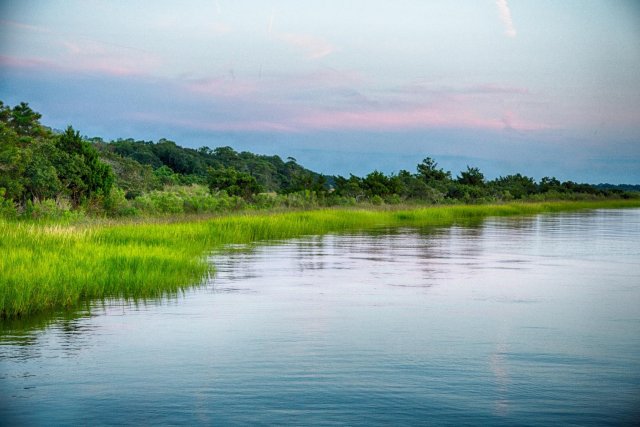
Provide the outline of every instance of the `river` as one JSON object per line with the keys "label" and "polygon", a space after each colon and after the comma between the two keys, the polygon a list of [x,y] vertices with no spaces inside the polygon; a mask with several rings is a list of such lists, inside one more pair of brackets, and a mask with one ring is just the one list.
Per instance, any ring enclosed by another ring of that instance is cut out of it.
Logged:
{"label": "river", "polygon": [[640,423],[640,208],[489,219],[474,225],[418,229],[390,229],[309,237],[231,248],[210,258],[218,272],[208,282],[177,297],[134,303],[119,301],[93,304],[90,310],[61,314],[46,320],[5,323],[0,334],[0,418],[8,425],[302,424],[377,425],[461,424],[524,425],[574,424],[587,425]]}

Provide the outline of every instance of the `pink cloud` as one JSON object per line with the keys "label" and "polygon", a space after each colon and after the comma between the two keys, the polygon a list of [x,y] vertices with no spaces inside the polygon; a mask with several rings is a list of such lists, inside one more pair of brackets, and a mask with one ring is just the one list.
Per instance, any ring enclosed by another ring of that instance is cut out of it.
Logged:
{"label": "pink cloud", "polygon": [[144,70],[139,67],[128,64],[122,64],[114,63],[107,59],[97,59],[90,61],[75,61],[72,63],[62,63],[48,59],[38,58],[22,58],[16,57],[0,56],[0,64],[11,68],[24,69],[30,69],[38,71],[55,71],[65,73],[96,73],[114,76],[131,76],[144,75]]}
{"label": "pink cloud", "polygon": [[[308,108],[301,112],[289,109],[285,106],[275,106],[269,112],[265,111],[256,115],[256,119],[228,118],[221,120],[215,117],[208,119],[190,119],[146,113],[138,113],[133,117],[144,122],[168,124],[194,130],[219,132],[228,131],[269,132],[291,133],[311,131],[343,130],[394,131],[426,129],[463,129],[523,131],[533,131],[550,129],[550,126],[525,120],[519,117],[515,112],[508,110],[496,117],[480,115],[472,111],[425,107],[397,110],[390,109],[330,111]],[[232,116],[234,111],[228,111]],[[266,120],[266,116],[272,117]]]}
{"label": "pink cloud", "polygon": [[418,81],[396,89],[395,92],[411,95],[423,94],[442,95],[446,96],[459,95],[527,95],[531,93],[527,87],[520,87],[494,83],[485,83],[462,86],[450,86],[436,85],[429,82],[422,82]]}
{"label": "pink cloud", "polygon": [[266,77],[247,76],[243,75],[236,77],[231,71],[226,75],[219,75],[198,79],[189,79],[178,82],[178,86],[186,92],[206,98],[232,98],[238,101],[253,105],[266,104],[270,110],[277,104],[280,109],[285,106],[316,104],[323,103],[332,98],[339,101],[349,98],[350,101],[360,100],[369,101],[356,89],[366,81],[359,73],[338,71],[330,68],[325,68],[307,73],[274,75]]}
{"label": "pink cloud", "polygon": [[53,66],[53,64],[49,61],[37,58],[23,58],[8,56],[0,56],[0,65],[10,68],[25,69],[31,69],[44,68]]}
{"label": "pink cloud", "polygon": [[67,73],[71,72],[90,73],[96,73],[119,76],[147,75],[161,64],[159,58],[146,51],[122,45],[95,40],[85,37],[79,39],[69,40],[68,36],[63,33],[43,27],[18,22],[1,20],[0,23],[15,29],[40,34],[40,38],[46,37],[51,47],[45,57],[3,57],[2,61],[5,65],[17,68],[23,68],[51,70]]}
{"label": "pink cloud", "polygon": [[517,33],[516,32],[512,19],[510,10],[508,5],[507,0],[496,0],[496,4],[499,10],[500,18],[504,25],[505,29],[505,34],[509,37],[515,37]]}
{"label": "pink cloud", "polygon": [[483,84],[469,87],[467,90],[468,93],[500,94],[515,94],[526,95],[530,93],[529,89],[521,87],[508,86],[496,84],[488,83],[490,84]]}
{"label": "pink cloud", "polygon": [[129,47],[89,40],[62,40],[57,42],[64,50],[51,51],[50,56],[46,57],[25,58],[4,56],[1,60],[4,65],[15,68],[40,69],[44,71],[51,70],[66,73],[96,73],[114,76],[136,76],[149,74],[160,65],[160,60],[155,56],[145,51]]}
{"label": "pink cloud", "polygon": [[205,79],[200,79],[187,82],[184,86],[188,91],[203,95],[218,97],[235,98],[247,97],[257,92],[257,86],[256,82],[248,80],[243,81],[223,78],[207,78]]}
{"label": "pink cloud", "polygon": [[309,59],[318,59],[326,56],[330,54],[334,51],[334,47],[322,39],[310,35],[289,33],[282,33],[277,36],[277,38],[287,44],[302,50]]}
{"label": "pink cloud", "polygon": [[200,123],[181,121],[182,126],[198,125],[198,129],[208,130],[299,132],[318,130],[392,130],[443,128],[460,128],[494,130],[534,131],[551,128],[546,124],[524,119],[517,112],[518,108],[510,108],[520,105],[519,96],[529,96],[528,89],[496,84],[483,84],[453,89],[447,88],[432,92],[429,97],[422,92],[402,91],[402,98],[394,98],[394,93],[379,93],[374,98],[356,89],[365,80],[362,76],[324,70],[302,76],[291,76],[261,80],[233,80],[226,78],[214,78],[192,81],[182,87],[192,93],[219,98],[234,98],[233,104],[229,104],[229,112],[232,117],[236,108],[239,116],[244,116],[245,105],[250,105],[256,116],[256,120],[239,120],[222,123]]}
{"label": "pink cloud", "polygon": [[461,109],[457,110],[445,106],[441,108],[427,107],[417,107],[408,109],[392,110],[344,111],[326,111],[308,114],[293,120],[294,123],[306,129],[323,130],[392,130],[438,128],[465,128],[495,130],[505,129],[527,131],[547,129],[549,126],[520,119],[515,113],[508,111],[500,117],[483,116],[472,111]]}
{"label": "pink cloud", "polygon": [[224,34],[228,33],[232,31],[232,27],[230,25],[223,22],[216,21],[211,24],[210,29],[214,34]]}
{"label": "pink cloud", "polygon": [[65,40],[60,43],[66,48],[67,54],[63,60],[66,67],[74,70],[88,72],[99,72],[111,75],[123,76],[130,75],[143,75],[149,73],[160,65],[160,60],[155,56],[143,50],[124,46],[90,40],[81,40],[71,41]]}
{"label": "pink cloud", "polygon": [[132,114],[132,118],[147,123],[160,123],[164,125],[168,124],[194,130],[198,130],[220,132],[238,131],[251,132],[280,132],[287,133],[296,131],[296,129],[285,124],[276,121],[262,120],[237,120],[239,121],[226,120],[223,122],[216,122],[215,120],[195,119],[182,119],[171,116],[161,115],[150,113],[139,113]]}
{"label": "pink cloud", "polygon": [[23,23],[9,20],[0,20],[1,25],[10,27],[21,30],[37,33],[41,33],[48,34],[52,31],[44,27],[28,24]]}
{"label": "pink cloud", "polygon": [[355,85],[363,85],[367,80],[361,73],[353,71],[340,71],[329,67],[325,67],[308,73],[301,73],[294,75],[285,75],[280,77],[276,80],[284,84],[293,85],[297,87],[308,86],[337,87],[351,87]]}

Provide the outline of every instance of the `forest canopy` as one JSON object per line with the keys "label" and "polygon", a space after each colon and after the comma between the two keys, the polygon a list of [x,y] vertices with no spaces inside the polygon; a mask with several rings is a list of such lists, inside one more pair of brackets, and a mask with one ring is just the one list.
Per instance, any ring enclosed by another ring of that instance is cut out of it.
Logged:
{"label": "forest canopy", "polygon": [[186,148],[164,138],[156,142],[122,139],[107,142],[98,137],[86,138],[71,126],[62,131],[55,131],[40,123],[41,115],[23,102],[11,108],[0,101],[0,215],[7,217],[34,217],[77,212],[104,215],[126,215],[195,212],[212,212],[249,207],[261,208],[330,206],[334,205],[420,203],[424,204],[497,202],[516,200],[540,200],[637,197],[638,186],[589,185],[544,176],[540,181],[517,173],[488,180],[477,167],[469,166],[454,177],[451,172],[440,168],[434,158],[426,157],[416,167],[415,172],[404,170],[388,175],[376,170],[362,177],[326,176],[303,167],[290,157],[285,160],[276,155],[270,156],[236,151],[229,146],[217,147]]}

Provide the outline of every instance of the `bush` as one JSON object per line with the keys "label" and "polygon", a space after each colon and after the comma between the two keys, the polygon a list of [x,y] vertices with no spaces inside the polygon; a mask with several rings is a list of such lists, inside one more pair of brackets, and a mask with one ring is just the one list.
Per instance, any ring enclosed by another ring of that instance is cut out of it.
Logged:
{"label": "bush", "polygon": [[402,201],[401,197],[397,194],[393,194],[384,198],[384,202],[388,204],[396,205],[401,203]]}
{"label": "bush", "polygon": [[37,199],[33,201],[27,201],[22,215],[27,218],[48,220],[51,219],[76,219],[84,216],[84,211],[79,209],[72,210],[71,202],[65,198],[60,198],[56,200],[52,199],[46,199],[41,201]]}
{"label": "bush", "polygon": [[17,217],[17,209],[15,204],[12,200],[6,199],[4,197],[6,193],[6,188],[0,188],[0,218],[13,219]]}
{"label": "bush", "polygon": [[103,207],[106,214],[110,216],[135,216],[139,214],[139,211],[133,206],[131,201],[127,198],[127,193],[123,190],[115,187],[110,193],[110,194],[103,199]]}
{"label": "bush", "polygon": [[383,204],[384,202],[384,200],[378,195],[374,195],[370,200],[373,205],[377,205],[378,206]]}
{"label": "bush", "polygon": [[156,214],[175,214],[184,212],[183,202],[176,194],[163,191],[153,191],[135,199],[134,202],[134,207],[145,213]]}
{"label": "bush", "polygon": [[355,197],[341,196],[336,196],[332,195],[326,199],[326,202],[328,206],[355,206],[357,202]]}
{"label": "bush", "polygon": [[252,201],[254,206],[258,209],[266,209],[273,208],[280,204],[281,201],[275,193],[261,193],[254,196]]}

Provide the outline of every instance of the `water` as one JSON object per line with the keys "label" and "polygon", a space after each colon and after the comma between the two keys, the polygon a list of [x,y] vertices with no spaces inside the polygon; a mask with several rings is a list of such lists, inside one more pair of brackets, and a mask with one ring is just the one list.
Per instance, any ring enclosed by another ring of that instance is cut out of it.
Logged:
{"label": "water", "polygon": [[632,424],[640,422],[640,210],[609,210],[519,218],[491,219],[476,226],[416,230],[408,229],[303,238],[237,249],[212,258],[219,270],[214,280],[179,297],[135,305],[118,302],[95,306],[89,311],[4,325],[0,338],[0,416],[6,424],[28,425],[165,424],[461,424],[548,425],[554,423],[587,425]]}

